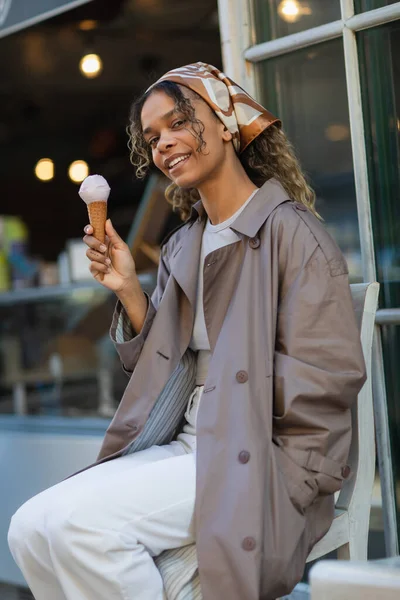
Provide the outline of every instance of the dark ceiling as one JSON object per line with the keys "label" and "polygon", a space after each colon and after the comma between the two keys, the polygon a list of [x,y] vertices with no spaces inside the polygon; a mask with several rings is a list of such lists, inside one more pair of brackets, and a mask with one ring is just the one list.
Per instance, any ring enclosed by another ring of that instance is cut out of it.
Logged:
{"label": "dark ceiling", "polygon": [[[122,233],[126,233],[143,190],[143,183],[136,182],[129,161],[125,129],[131,101],[159,76],[171,68],[199,60],[221,66],[217,8],[217,0],[94,0],[87,4],[21,32],[0,40],[0,177],[2,192],[0,203],[0,214],[17,214],[25,220],[30,229],[31,253],[54,261],[68,238],[79,237],[87,220],[84,206],[77,194],[78,186],[70,182],[67,173],[68,165],[75,159],[87,160],[92,173],[100,172],[108,179],[112,188],[110,199],[111,216]],[[84,79],[78,68],[80,57],[94,51],[102,57],[104,72],[96,79]],[[55,179],[46,183],[38,181],[34,174],[34,165],[42,157],[51,157],[55,164]],[[80,29],[83,20],[96,20],[96,27],[89,31]]]}

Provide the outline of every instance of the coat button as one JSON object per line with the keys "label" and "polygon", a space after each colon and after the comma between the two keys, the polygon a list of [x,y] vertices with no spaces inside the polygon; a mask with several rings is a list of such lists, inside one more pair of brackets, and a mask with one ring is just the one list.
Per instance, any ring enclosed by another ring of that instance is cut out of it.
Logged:
{"label": "coat button", "polygon": [[244,383],[248,381],[248,375],[246,371],[242,370],[241,370],[237,372],[236,376],[236,380],[240,383]]}
{"label": "coat button", "polygon": [[256,542],[254,538],[252,537],[247,537],[243,539],[242,544],[242,548],[246,551],[250,551],[254,550],[256,546]]}
{"label": "coat button", "polygon": [[346,479],[348,478],[351,472],[351,469],[349,465],[345,465],[347,466],[342,467],[341,472],[343,478]]}
{"label": "coat button", "polygon": [[249,239],[249,244],[250,248],[255,249],[259,248],[261,241],[260,243],[260,238],[257,236]]}
{"label": "coat button", "polygon": [[240,463],[245,464],[249,462],[250,458],[250,454],[248,451],[244,451],[244,450],[240,452],[238,456],[239,460]]}
{"label": "coat button", "polygon": [[295,202],[294,205],[297,210],[303,211],[307,211],[307,210],[306,206],[299,202]]}

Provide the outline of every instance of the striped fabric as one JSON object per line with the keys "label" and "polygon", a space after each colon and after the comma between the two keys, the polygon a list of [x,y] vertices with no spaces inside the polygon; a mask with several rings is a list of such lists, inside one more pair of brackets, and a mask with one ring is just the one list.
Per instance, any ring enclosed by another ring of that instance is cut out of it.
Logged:
{"label": "striped fabric", "polygon": [[196,548],[195,543],[182,548],[174,549],[165,551],[155,558],[155,563],[160,572],[163,582],[167,600],[202,600],[202,596],[198,571]]}
{"label": "striped fabric", "polygon": [[119,316],[116,330],[115,339],[114,341],[117,343],[122,343],[130,341],[135,335],[133,328],[129,319],[124,309],[122,309]]}
{"label": "striped fabric", "polygon": [[[196,353],[188,348],[184,355],[159,396],[150,414],[142,433],[129,447],[125,453],[128,454],[146,449],[153,445],[161,445],[170,443],[176,435],[186,409],[188,400],[195,386],[196,380]],[[167,600],[202,600],[198,570],[196,548],[195,543],[182,548],[167,550],[155,558],[155,563],[161,574],[163,581]],[[130,341],[135,334],[125,311],[122,308],[118,321],[115,337],[115,342],[122,343]]]}
{"label": "striped fabric", "polygon": [[146,449],[154,445],[162,445],[169,444],[176,437],[178,428],[182,421],[187,406],[188,400],[195,386],[196,366],[196,354],[189,348],[185,353],[160,394],[151,412],[141,435],[130,445],[125,454],[129,454]]}

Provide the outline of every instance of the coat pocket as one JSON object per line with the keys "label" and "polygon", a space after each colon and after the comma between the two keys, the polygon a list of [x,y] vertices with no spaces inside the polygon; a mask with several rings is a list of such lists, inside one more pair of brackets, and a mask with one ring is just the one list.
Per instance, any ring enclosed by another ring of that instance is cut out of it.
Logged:
{"label": "coat pocket", "polygon": [[300,579],[303,573],[309,545],[309,533],[306,529],[307,520],[301,505],[295,505],[300,495],[298,490],[293,494],[294,487],[289,485],[290,477],[284,474],[282,465],[285,458],[281,456],[282,450],[271,443],[270,458],[270,467],[268,471],[267,490],[267,500],[264,511],[263,522],[264,535],[263,540],[263,551],[261,569],[261,589],[260,598],[271,600],[289,594]]}
{"label": "coat pocket", "polygon": [[318,495],[318,486],[313,474],[295,462],[293,458],[287,454],[282,446],[273,441],[272,445],[274,452],[277,466],[283,477],[285,485],[289,495],[290,499],[293,504],[301,514],[309,507]]}

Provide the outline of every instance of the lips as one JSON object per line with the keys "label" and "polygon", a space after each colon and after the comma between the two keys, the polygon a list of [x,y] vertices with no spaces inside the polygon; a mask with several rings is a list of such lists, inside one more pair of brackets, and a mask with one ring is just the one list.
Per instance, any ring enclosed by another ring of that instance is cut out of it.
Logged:
{"label": "lips", "polygon": [[170,157],[164,161],[164,167],[168,169],[170,172],[175,169],[180,165],[187,161],[190,156],[190,152],[185,154],[181,153],[179,154],[175,154]]}

